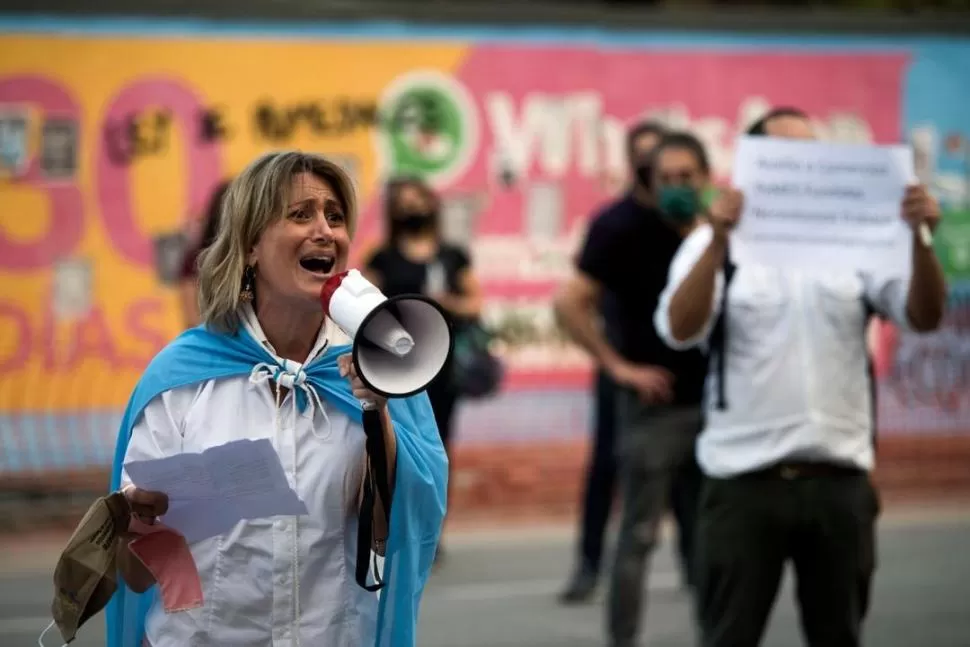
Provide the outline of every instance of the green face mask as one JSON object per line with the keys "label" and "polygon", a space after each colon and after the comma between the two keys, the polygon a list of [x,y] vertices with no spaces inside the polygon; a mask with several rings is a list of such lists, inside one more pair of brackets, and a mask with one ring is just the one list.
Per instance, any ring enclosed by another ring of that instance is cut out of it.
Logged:
{"label": "green face mask", "polygon": [[691,221],[701,209],[701,200],[699,194],[692,186],[665,186],[659,190],[658,200],[659,206],[669,220],[676,223],[685,223]]}

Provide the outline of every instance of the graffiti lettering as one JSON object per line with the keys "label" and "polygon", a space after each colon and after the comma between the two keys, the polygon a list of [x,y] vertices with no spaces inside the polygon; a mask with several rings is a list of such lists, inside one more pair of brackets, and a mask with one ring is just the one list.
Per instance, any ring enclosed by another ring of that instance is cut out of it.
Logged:
{"label": "graffiti lettering", "polygon": [[253,112],[253,124],[258,135],[264,139],[277,142],[292,139],[300,127],[307,129],[316,136],[342,136],[358,130],[373,127],[378,123],[378,110],[375,101],[340,98],[323,102],[308,101],[286,106],[277,106],[268,101],[258,103]]}
{"label": "graffiti lettering", "polygon": [[[83,201],[79,187],[73,180],[50,183],[45,176],[40,159],[36,156],[30,160],[24,160],[24,172],[13,181],[40,188],[45,192],[50,204],[47,230],[42,236],[30,241],[15,240],[0,229],[0,268],[21,271],[35,270],[51,266],[56,260],[69,254],[79,242],[83,234]],[[49,118],[53,118],[76,121],[80,114],[78,102],[65,88],[47,79],[37,76],[25,75],[0,79],[0,104],[33,104]]]}
{"label": "graffiti lettering", "polygon": [[[168,79],[145,79],[127,86],[113,100],[106,111],[101,131],[104,136],[96,154],[95,177],[100,210],[107,234],[119,254],[127,260],[143,267],[151,267],[153,258],[151,237],[139,229],[133,212],[129,166],[133,159],[166,151],[174,122],[180,122],[186,135],[184,167],[188,198],[186,214],[200,214],[222,175],[220,149],[208,142],[225,134],[227,130],[220,112],[204,109],[192,90],[177,81]],[[18,240],[0,229],[0,268],[24,271],[50,267],[59,259],[70,256],[82,238],[84,225],[83,200],[74,179],[77,154],[76,133],[80,110],[76,101],[62,86],[46,78],[25,75],[0,79],[0,105],[33,104],[43,116],[45,140],[40,154],[23,162],[24,170],[11,181],[43,188],[50,201],[49,225],[44,235],[29,241]]]}
{"label": "graffiti lettering", "polygon": [[[81,362],[94,359],[102,361],[111,369],[142,369],[154,355],[164,347],[171,334],[159,324],[164,321],[165,304],[160,298],[144,298],[128,303],[122,312],[121,325],[123,331],[109,321],[102,307],[94,307],[88,315],[71,322],[57,323],[53,312],[46,310],[40,316],[40,320],[18,304],[0,301],[0,330],[4,338],[12,341],[0,355],[0,375],[12,373],[24,369],[34,357],[41,361],[45,371],[62,371],[76,369]],[[138,348],[123,348],[122,340],[133,340]]]}
{"label": "graffiti lettering", "polygon": [[[171,110],[163,109],[141,114],[126,115],[119,120],[105,123],[104,138],[109,157],[116,165],[129,165],[134,159],[163,154],[169,146],[173,122]],[[230,134],[224,111],[218,108],[206,108],[199,111],[198,117],[198,138],[201,143],[210,143],[227,139]]]}
{"label": "graffiti lettering", "polygon": [[[542,175],[558,178],[564,175],[575,160],[581,173],[589,177],[604,165],[603,159],[614,158],[603,150],[604,138],[600,130],[601,108],[598,95],[582,93],[560,97],[532,94],[526,96],[517,116],[512,95],[500,92],[487,95],[485,107],[494,140],[491,163],[493,168],[505,183],[510,183],[513,177],[526,177],[536,162]],[[574,143],[578,136],[578,147]]]}
{"label": "graffiti lettering", "polygon": [[5,351],[0,356],[0,374],[16,371],[26,364],[30,356],[33,343],[33,332],[28,314],[13,304],[0,302],[0,336],[7,341]]}
{"label": "graffiti lettering", "polygon": [[[174,79],[158,79],[150,78],[135,82],[122,90],[109,105],[104,118],[107,123],[119,123],[129,114],[143,114],[155,106],[164,105],[169,123],[177,120],[182,126],[179,130],[185,137],[183,164],[188,197],[186,213],[191,214],[201,213],[212,191],[221,178],[221,153],[219,147],[209,144],[199,135],[203,127],[198,116],[203,113],[203,104],[193,89]],[[98,156],[97,181],[98,197],[106,231],[117,251],[128,261],[145,268],[152,267],[153,247],[150,235],[139,227],[135,212],[130,168],[115,163],[113,152],[105,142]]]}
{"label": "graffiti lettering", "polygon": [[142,114],[128,114],[119,119],[108,120],[105,124],[103,132],[105,149],[112,164],[125,166],[138,158],[161,154],[167,149],[171,133],[172,115],[170,111],[162,109]]}
{"label": "graffiti lettering", "polygon": [[40,168],[46,178],[64,180],[75,176],[77,171],[78,155],[78,124],[72,120],[49,118],[44,121],[42,132],[42,140],[40,160]]}
{"label": "graffiti lettering", "polygon": [[9,176],[18,177],[24,173],[28,158],[28,118],[24,110],[17,110],[3,109],[0,113],[0,171]]}
{"label": "graffiti lettering", "polygon": [[[537,172],[548,178],[561,178],[574,167],[583,177],[592,177],[604,171],[621,174],[625,172],[625,120],[604,112],[602,95],[596,92],[581,92],[559,95],[532,93],[525,95],[518,106],[510,93],[494,92],[484,96],[485,110],[493,137],[493,148],[490,152],[490,164],[494,174],[506,185]],[[712,116],[692,116],[686,106],[679,104],[647,108],[643,117],[667,124],[672,129],[693,131],[706,146],[717,178],[725,178],[730,174],[735,136],[771,106],[763,97],[746,98],[739,107],[736,120]],[[861,143],[872,142],[873,135],[866,121],[855,114],[835,111],[826,120],[816,119],[814,125],[822,138]]]}
{"label": "graffiti lettering", "polygon": [[225,112],[220,108],[207,108],[202,111],[199,118],[200,124],[199,132],[202,142],[213,142],[226,140],[230,137],[231,132],[228,126],[225,122]]}

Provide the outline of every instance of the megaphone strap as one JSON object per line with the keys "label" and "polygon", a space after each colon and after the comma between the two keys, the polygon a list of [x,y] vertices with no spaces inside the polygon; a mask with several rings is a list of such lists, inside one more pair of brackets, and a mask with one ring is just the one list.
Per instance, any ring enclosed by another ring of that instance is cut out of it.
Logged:
{"label": "megaphone strap", "polygon": [[384,433],[379,411],[372,409],[363,409],[362,424],[366,438],[366,450],[368,455],[370,468],[365,476],[358,528],[357,549],[355,576],[358,585],[370,592],[375,592],[383,588],[384,582],[380,575],[375,554],[373,561],[374,584],[369,585],[366,580],[370,569],[370,557],[374,543],[373,530],[373,520],[376,506],[375,491],[380,496],[385,517],[386,527],[390,527],[391,496],[387,468],[386,449],[384,443]]}

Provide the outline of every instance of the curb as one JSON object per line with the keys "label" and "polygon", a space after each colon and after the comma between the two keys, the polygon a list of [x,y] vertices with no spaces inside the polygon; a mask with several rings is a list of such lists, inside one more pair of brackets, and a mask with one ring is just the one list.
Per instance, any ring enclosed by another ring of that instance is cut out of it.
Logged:
{"label": "curb", "polygon": [[[449,522],[444,535],[444,541],[450,549],[464,549],[538,546],[558,546],[575,543],[577,534],[577,522],[570,518],[551,518],[509,523],[500,521],[489,523],[486,518],[473,520]],[[68,529],[6,534],[0,534],[0,579],[51,572],[72,531]],[[970,503],[955,502],[946,504],[937,503],[924,505],[915,504],[897,505],[883,512],[878,524],[880,529],[901,529],[919,527],[947,527],[957,525],[970,525]],[[661,535],[664,540],[674,537],[674,524],[668,520],[662,524]]]}

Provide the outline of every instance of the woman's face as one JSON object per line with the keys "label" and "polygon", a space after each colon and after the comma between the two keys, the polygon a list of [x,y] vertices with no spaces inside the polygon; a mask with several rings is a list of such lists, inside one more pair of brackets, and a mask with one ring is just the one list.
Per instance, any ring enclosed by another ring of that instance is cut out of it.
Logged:
{"label": "woman's face", "polygon": [[432,224],[434,206],[423,191],[414,186],[405,185],[397,193],[391,214],[394,227],[403,233],[421,233],[427,231]]}
{"label": "woman's face", "polygon": [[396,207],[398,212],[421,212],[430,210],[431,206],[424,192],[412,185],[406,185],[399,190],[397,197],[397,203]]}
{"label": "woman's face", "polygon": [[293,177],[290,190],[290,199],[285,216],[268,226],[253,249],[249,262],[256,267],[256,294],[259,301],[276,303],[282,301],[319,308],[319,296],[324,282],[330,277],[345,270],[347,266],[350,242],[347,215],[333,187],[326,181],[309,172],[304,172]]}

